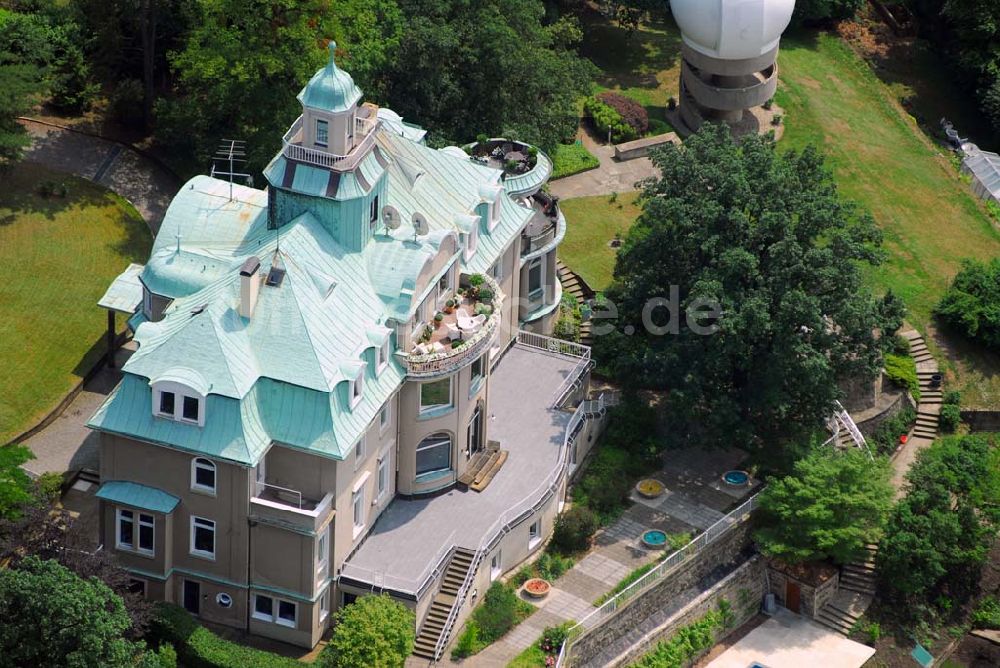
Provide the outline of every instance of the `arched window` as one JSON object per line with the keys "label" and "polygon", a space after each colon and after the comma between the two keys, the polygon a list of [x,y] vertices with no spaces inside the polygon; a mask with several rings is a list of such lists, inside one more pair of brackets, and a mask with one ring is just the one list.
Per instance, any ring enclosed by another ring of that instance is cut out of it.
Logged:
{"label": "arched window", "polygon": [[419,476],[432,473],[450,470],[452,466],[452,439],[449,433],[439,432],[424,438],[417,447],[416,454],[416,475]]}
{"label": "arched window", "polygon": [[216,465],[209,459],[199,457],[192,460],[191,483],[191,488],[194,490],[216,494]]}

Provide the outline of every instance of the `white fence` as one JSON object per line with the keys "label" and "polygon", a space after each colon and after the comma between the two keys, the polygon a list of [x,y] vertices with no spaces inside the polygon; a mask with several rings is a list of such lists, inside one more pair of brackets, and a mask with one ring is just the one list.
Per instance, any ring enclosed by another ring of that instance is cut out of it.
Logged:
{"label": "white fence", "polygon": [[523,345],[545,351],[578,358],[579,362],[572,372],[567,375],[563,382],[555,391],[550,402],[550,407],[559,407],[578,386],[583,376],[592,364],[590,347],[577,343],[554,338],[521,330],[517,336],[517,343]]}
{"label": "white fence", "polygon": [[561,650],[556,663],[557,668],[568,665],[573,645],[591,630],[599,626],[630,602],[645,592],[668,575],[683,562],[705,549],[730,530],[746,521],[757,506],[758,492],[683,547],[671,554],[654,568],[582,619],[569,629],[568,637]]}

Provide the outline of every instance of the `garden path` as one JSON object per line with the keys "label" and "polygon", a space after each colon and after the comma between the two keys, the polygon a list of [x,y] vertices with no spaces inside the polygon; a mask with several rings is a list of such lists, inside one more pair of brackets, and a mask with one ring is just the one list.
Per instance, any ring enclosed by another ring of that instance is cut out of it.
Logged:
{"label": "garden path", "polygon": [[911,355],[915,359],[921,394],[917,409],[917,423],[904,446],[892,456],[892,483],[896,491],[896,499],[904,496],[905,476],[921,451],[930,446],[937,437],[938,429],[938,418],[942,403],[942,392],[940,387],[931,387],[930,376],[939,373],[938,363],[929,352],[923,338],[913,328],[900,333],[910,341]]}
{"label": "garden path", "polygon": [[32,138],[32,144],[25,152],[25,160],[42,164],[52,169],[71,173],[104,186],[130,201],[143,217],[153,234],[157,232],[171,200],[181,184],[176,176],[155,160],[125,144],[31,118],[21,117],[20,121]]}
{"label": "garden path", "polygon": [[549,182],[549,191],[561,199],[567,199],[586,196],[607,195],[616,192],[627,192],[637,190],[636,183],[646,178],[658,176],[658,171],[649,158],[638,158],[626,161],[617,161],[613,158],[614,150],[612,145],[598,143],[586,130],[582,129],[578,132],[578,140],[582,141],[584,147],[600,160],[600,164],[598,168]]}

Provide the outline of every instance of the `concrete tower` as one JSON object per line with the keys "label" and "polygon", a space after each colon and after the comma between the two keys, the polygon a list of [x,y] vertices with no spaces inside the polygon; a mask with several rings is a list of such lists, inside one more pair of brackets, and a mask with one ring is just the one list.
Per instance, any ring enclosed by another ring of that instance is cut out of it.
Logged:
{"label": "concrete tower", "polygon": [[679,118],[679,132],[686,134],[697,131],[703,122],[726,122],[738,134],[758,131],[761,125],[759,114],[746,113],[773,98],[778,82],[776,61],[781,34],[789,24],[794,8],[794,0],[669,0],[673,15],[682,32],[682,65]]}

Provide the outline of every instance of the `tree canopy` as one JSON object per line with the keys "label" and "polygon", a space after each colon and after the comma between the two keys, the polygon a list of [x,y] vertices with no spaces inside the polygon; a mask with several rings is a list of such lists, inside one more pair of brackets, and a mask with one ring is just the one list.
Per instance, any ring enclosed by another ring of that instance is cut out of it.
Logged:
{"label": "tree canopy", "polygon": [[994,258],[988,263],[972,260],[966,260],[936,309],[936,314],[946,323],[967,337],[991,348],[1000,350],[1000,259]]}
{"label": "tree canopy", "polygon": [[792,474],[771,482],[760,496],[761,526],[755,536],[765,554],[791,563],[828,559],[840,564],[850,563],[863,553],[864,546],[878,540],[892,502],[893,490],[890,484],[890,469],[887,459],[880,457],[873,462],[863,450],[853,448],[843,453],[827,446],[818,448],[796,463]]}
{"label": "tree canopy", "polygon": [[881,262],[881,235],[870,216],[842,199],[817,150],[777,152],[773,138],[752,136],[735,143],[724,126],[707,126],[680,147],[669,146],[652,156],[662,176],[646,184],[642,195],[643,211],[619,250],[612,285],[606,293],[618,314],[595,312],[595,352],[601,366],[625,384],[670,390],[664,409],[674,443],[778,449],[794,440],[802,443],[823,426],[838,396],[837,380],[849,376],[874,377],[882,363],[877,331],[891,335],[901,322],[901,303],[890,294],[879,300],[865,287],[861,268]]}
{"label": "tree canopy", "polygon": [[12,444],[0,447],[0,520],[16,518],[21,514],[24,506],[34,500],[31,479],[20,466],[34,457],[30,450],[24,446]]}
{"label": "tree canopy", "polygon": [[46,668],[89,668],[95,666],[110,668],[134,666],[144,653],[144,646],[124,638],[130,622],[122,600],[97,578],[82,579],[56,562],[29,557],[14,568],[0,569],[0,612],[5,622],[0,626],[0,653],[6,665]]}
{"label": "tree canopy", "polygon": [[386,595],[372,595],[359,598],[353,603],[339,609],[336,615],[336,623],[328,645],[321,654],[319,662],[325,668],[352,668],[356,666],[370,666],[374,668],[401,668],[413,650],[415,620],[412,612]]}

